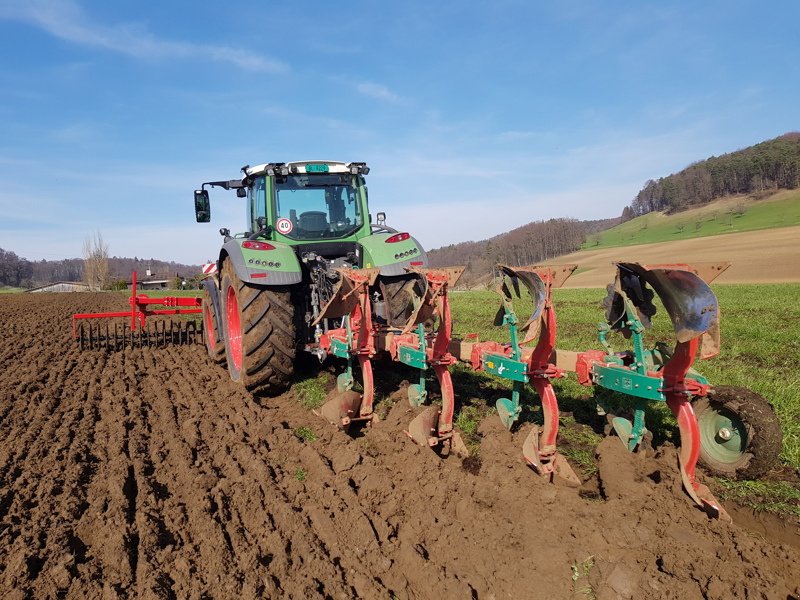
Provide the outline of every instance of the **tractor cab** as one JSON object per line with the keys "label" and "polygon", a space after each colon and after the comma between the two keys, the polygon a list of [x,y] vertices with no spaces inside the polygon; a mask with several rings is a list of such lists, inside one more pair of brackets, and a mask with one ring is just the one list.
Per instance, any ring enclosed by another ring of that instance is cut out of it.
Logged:
{"label": "tractor cab", "polygon": [[305,242],[334,241],[354,241],[371,233],[367,203],[367,190],[364,177],[370,170],[365,163],[348,163],[332,161],[302,161],[286,163],[269,163],[251,167],[242,167],[244,177],[240,180],[208,182],[195,192],[195,209],[198,222],[208,222],[210,218],[210,204],[205,186],[236,189],[238,197],[247,197],[249,235],[257,234],[261,238],[279,241],[292,245]]}
{"label": "tractor cab", "polygon": [[[267,206],[272,205],[274,227],[277,232],[293,240],[304,241],[314,241],[322,239],[339,239],[355,234],[365,223],[359,195],[360,190],[363,186],[363,181],[359,176],[346,173],[325,173],[323,174],[302,174],[276,175],[274,179],[271,202],[266,202]],[[252,198],[253,206],[251,210],[258,212],[263,198],[262,190],[256,190]],[[263,178],[258,178],[257,182],[262,182]]]}

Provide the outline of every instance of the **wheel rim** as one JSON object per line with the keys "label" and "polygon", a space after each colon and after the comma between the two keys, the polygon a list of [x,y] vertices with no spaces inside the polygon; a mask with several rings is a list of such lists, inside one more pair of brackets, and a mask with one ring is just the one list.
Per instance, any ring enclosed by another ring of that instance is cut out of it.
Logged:
{"label": "wheel rim", "polygon": [[735,463],[741,459],[747,447],[747,432],[743,422],[735,413],[726,409],[716,409],[712,407],[697,418],[700,431],[701,445],[711,459],[724,463]]}
{"label": "wheel rim", "polygon": [[206,335],[206,339],[208,340],[209,348],[213,353],[216,349],[216,337],[217,333],[213,325],[213,320],[210,306],[206,306],[204,314],[205,325]]}
{"label": "wheel rim", "polygon": [[226,297],[226,312],[228,344],[231,360],[236,371],[240,371],[242,366],[242,337],[240,319],[238,304],[238,299],[233,287],[228,287]]}

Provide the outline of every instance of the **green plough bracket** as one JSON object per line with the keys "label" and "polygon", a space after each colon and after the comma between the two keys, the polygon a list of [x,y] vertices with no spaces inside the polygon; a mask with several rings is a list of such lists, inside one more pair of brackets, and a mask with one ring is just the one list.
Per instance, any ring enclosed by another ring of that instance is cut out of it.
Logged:
{"label": "green plough bracket", "polygon": [[349,346],[346,342],[333,338],[331,341],[331,352],[337,357],[346,359],[350,357],[350,351]]}
{"label": "green plough bracket", "polygon": [[427,353],[423,350],[418,349],[407,346],[399,346],[398,351],[398,360],[406,365],[423,370],[427,368]]}
{"label": "green plough bracket", "polygon": [[506,379],[526,383],[530,380],[527,374],[528,367],[527,363],[518,361],[503,355],[493,354],[485,354],[482,360],[485,371],[499,376]]}
{"label": "green plough bracket", "polygon": [[625,367],[595,365],[592,369],[594,382],[601,387],[627,395],[654,401],[666,401],[666,396],[659,390],[663,385],[663,380],[659,377],[653,377],[640,374]]}

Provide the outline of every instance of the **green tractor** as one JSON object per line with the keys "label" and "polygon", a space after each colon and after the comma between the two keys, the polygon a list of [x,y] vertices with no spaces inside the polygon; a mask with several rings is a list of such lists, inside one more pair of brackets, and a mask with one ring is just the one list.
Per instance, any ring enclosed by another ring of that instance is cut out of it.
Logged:
{"label": "green tractor", "polygon": [[385,213],[378,213],[376,223],[372,223],[365,180],[370,168],[363,162],[303,161],[242,167],[242,179],[206,182],[194,194],[196,220],[201,223],[210,222],[210,202],[207,186],[235,190],[238,197],[248,199],[248,230],[232,235],[226,227],[219,230],[224,239],[213,275],[204,279],[203,308],[205,346],[214,362],[226,364],[232,379],[243,384],[251,393],[273,395],[284,391],[291,383],[297,350],[309,352],[324,360],[328,352],[318,343],[328,331],[342,327],[342,319],[326,318],[322,313],[335,294],[342,269],[378,269],[378,277],[370,291],[374,320],[388,324],[403,324],[414,311],[420,292],[415,289],[420,277],[409,271],[427,266],[427,255],[415,238],[385,225]]}

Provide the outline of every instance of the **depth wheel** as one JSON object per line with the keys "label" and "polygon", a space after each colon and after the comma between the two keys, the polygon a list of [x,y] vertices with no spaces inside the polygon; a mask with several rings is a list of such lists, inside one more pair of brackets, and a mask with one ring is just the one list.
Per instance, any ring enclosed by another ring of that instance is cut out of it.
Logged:
{"label": "depth wheel", "polygon": [[729,478],[754,479],[761,477],[778,464],[778,458],[782,448],[782,435],[779,423],[771,404],[762,396],[746,388],[730,386],[716,386],[710,396],[697,399],[693,404],[700,432],[700,462],[715,474]]}
{"label": "depth wheel", "polygon": [[222,336],[221,327],[220,315],[217,315],[208,289],[204,287],[202,302],[203,320],[204,327],[203,336],[204,342],[210,358],[217,364],[223,364],[226,360],[225,342]]}
{"label": "depth wheel", "polygon": [[222,276],[223,317],[225,321],[225,347],[227,366],[232,379],[243,383],[246,389],[254,394],[275,395],[287,389],[291,383],[296,351],[296,330],[290,289],[285,286],[263,287],[245,283],[238,278],[229,259],[223,263]]}

